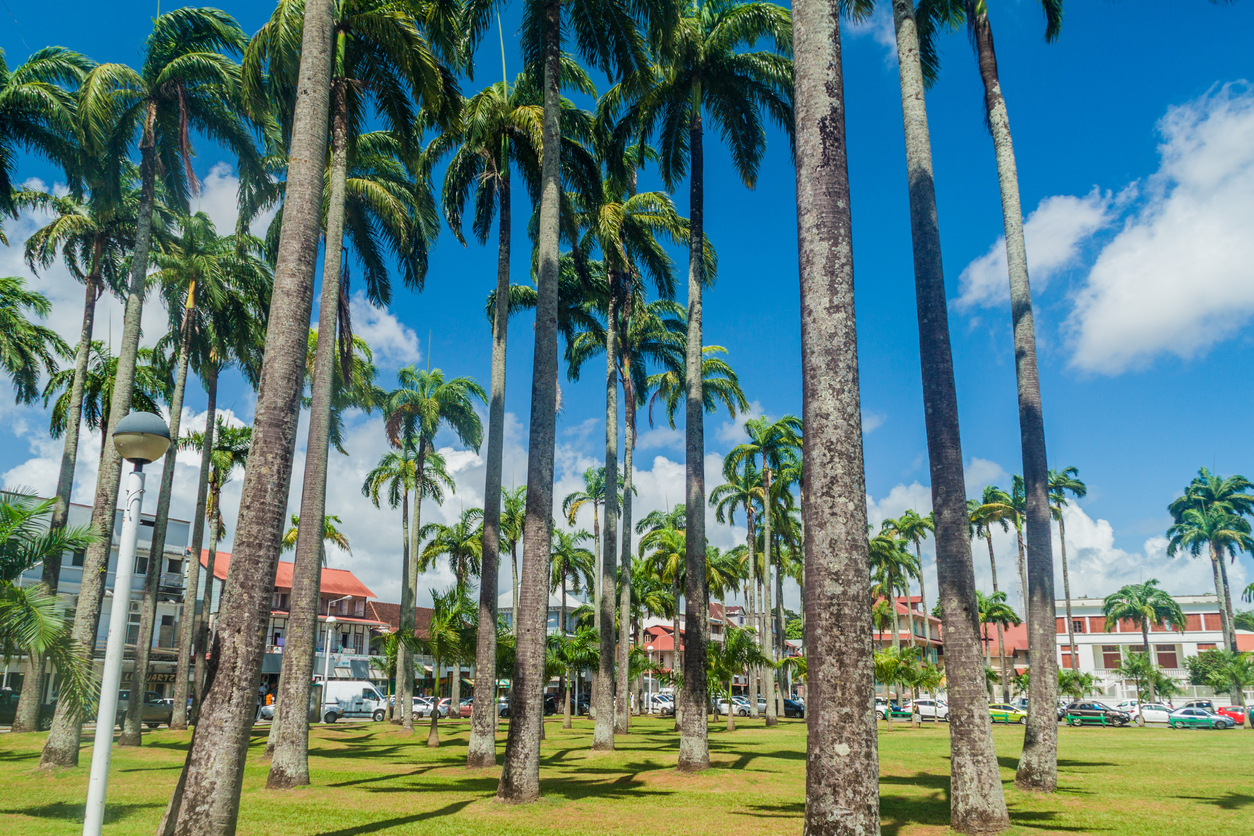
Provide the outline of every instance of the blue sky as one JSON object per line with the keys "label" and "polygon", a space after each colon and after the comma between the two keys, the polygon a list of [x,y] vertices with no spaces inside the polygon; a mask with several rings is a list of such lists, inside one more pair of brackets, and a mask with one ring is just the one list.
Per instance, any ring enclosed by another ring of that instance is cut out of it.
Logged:
{"label": "blue sky", "polygon": [[[1022,1],[990,4],[1016,149],[1033,282],[1050,465],[1079,467],[1090,493],[1066,517],[1074,594],[1104,595],[1126,582],[1157,576],[1175,593],[1205,592],[1211,581],[1205,564],[1165,558],[1166,506],[1200,466],[1250,474],[1254,444],[1243,427],[1254,401],[1246,382],[1254,354],[1249,323],[1254,304],[1254,88],[1254,63],[1245,34],[1254,30],[1254,8],[1153,2],[1071,4],[1058,43],[1045,44],[1039,6]],[[929,503],[899,97],[888,6],[869,22],[844,31],[844,50],[868,493],[872,521]],[[965,32],[945,38],[941,79],[928,99],[969,490],[973,495],[989,482],[1005,485],[1019,468],[1017,412],[996,171],[982,116],[982,91]],[[706,296],[706,343],[724,345],[756,412],[775,416],[801,410],[794,176],[783,135],[773,130],[755,191],[742,186],[713,134],[706,143],[706,231],[719,254],[719,282]],[[490,341],[482,303],[495,277],[495,242],[462,248],[445,229],[435,249],[423,294],[397,289],[391,311],[355,310],[355,324],[377,349],[387,385],[398,366],[413,361],[488,381]],[[63,44],[103,61],[136,62],[156,4],[68,2],[51,17],[41,8],[17,3],[0,36],[10,67],[43,44]],[[360,478],[384,450],[378,417],[359,416],[350,421],[350,458],[334,457],[328,505],[345,519],[355,549],[332,563],[353,568],[385,599],[396,600],[398,514],[374,509],[359,496]],[[9,482],[51,492],[61,445],[46,438],[46,412],[0,399],[0,473]],[[565,409],[559,423],[558,496],[576,487],[578,473],[596,461],[604,409],[594,374],[577,384],[563,382]],[[512,321],[507,409],[512,415],[505,481],[524,478],[532,331],[528,316]],[[636,455],[642,512],[682,498],[682,450],[675,432],[647,432]],[[206,185],[201,204],[224,228],[233,219],[234,181],[228,157],[202,141],[195,166]],[[443,508],[423,507],[424,520],[448,518],[482,499],[482,461],[470,451],[450,451],[460,490]],[[54,269],[33,282],[57,302],[53,326],[75,338],[82,297],[71,279]],[[722,455],[740,439],[738,425],[719,414],[707,420],[707,471],[713,487]],[[0,250],[0,270],[28,275],[17,250],[38,219],[24,217],[6,224],[12,247]],[[477,80],[462,82],[467,94],[500,77],[495,30],[481,51]],[[224,387],[221,406],[247,422],[253,394],[234,380]],[[270,13],[266,4],[221,3],[251,34]],[[98,440],[85,442],[75,499],[90,497]],[[195,472],[180,462],[175,514],[190,516]],[[505,15],[508,74],[517,72],[517,5]],[[59,174],[41,160],[27,159],[18,175],[54,185]],[[996,540],[1003,580],[1014,575],[1008,538]],[[192,386],[187,421],[203,420],[204,392]],[[121,323],[116,303],[98,319],[98,338]],[[526,281],[529,252],[515,246],[514,281]],[[1244,556],[1232,577],[1242,588],[1254,575],[1254,563]],[[744,532],[714,526],[711,541],[731,546]],[[146,319],[152,341],[163,317],[153,298]],[[516,209],[515,242],[525,240],[525,212]],[[976,571],[987,586],[986,553],[980,543]],[[443,586],[448,572],[436,572],[422,586]],[[674,196],[686,213],[686,182]],[[659,188],[656,176],[646,173],[643,186]]]}

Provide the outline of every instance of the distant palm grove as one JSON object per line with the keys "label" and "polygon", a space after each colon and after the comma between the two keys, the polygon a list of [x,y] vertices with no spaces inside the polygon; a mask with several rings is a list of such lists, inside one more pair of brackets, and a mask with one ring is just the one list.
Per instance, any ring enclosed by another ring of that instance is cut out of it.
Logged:
{"label": "distant palm grove", "polygon": [[[282,0],[253,36],[216,8],[178,8],[156,16],[136,67],[100,63],[60,45],[37,50],[17,67],[0,60],[0,221],[34,210],[47,222],[24,241],[25,260],[36,273],[59,263],[84,286],[81,337],[71,346],[42,324],[50,302],[21,278],[0,278],[0,362],[19,401],[51,406],[50,434],[65,446],[52,501],[5,504],[5,543],[55,539],[4,557],[0,635],[36,672],[55,668],[65,682],[39,766],[49,771],[75,765],[94,701],[90,673],[123,464],[108,437],[130,411],[164,412],[171,424],[150,554],[164,549],[178,450],[201,457],[190,553],[189,572],[178,630],[172,728],[197,727],[160,833],[205,836],[234,833],[277,560],[293,552],[290,618],[267,754],[271,790],[310,784],[308,713],[326,546],[350,546],[327,499],[328,457],[344,450],[346,412],[371,413],[389,452],[363,465],[360,489],[395,535],[401,625],[377,646],[397,684],[395,722],[414,732],[415,653],[472,666],[482,680],[509,680],[509,727],[502,753],[491,691],[473,700],[466,766],[498,770],[501,802],[535,802],[544,792],[540,753],[546,687],[556,679],[568,726],[575,683],[591,670],[592,749],[612,750],[642,707],[646,672],[673,685],[680,772],[708,769],[710,712],[743,676],[754,715],[775,726],[796,681],[806,682],[808,836],[878,834],[880,823],[874,688],[948,696],[952,828],[990,834],[1010,827],[987,706],[1015,684],[1029,702],[1016,786],[1041,793],[1057,789],[1057,697],[1087,691],[1058,669],[1055,600],[1071,602],[1066,507],[1088,493],[1078,468],[1048,463],[1015,158],[986,1],[894,0],[932,504],[870,527],[866,506],[839,19],[867,19],[873,0],[795,0],[790,9],[758,0],[527,0],[519,33],[523,72],[494,82],[475,49],[497,38],[502,0]],[[967,498],[924,91],[941,73],[935,38],[965,26],[976,54],[1004,214],[1023,473]],[[750,411],[728,348],[703,342],[703,294],[714,291],[718,238],[738,233],[705,223],[705,143],[723,146],[744,188],[753,189],[765,154],[790,155],[796,167],[803,408],[800,415],[748,417],[717,484],[706,484],[704,417]],[[427,282],[429,252],[444,225],[458,241],[497,246],[496,274],[458,278],[483,299],[492,354],[490,381],[411,365],[386,381],[349,315],[350,286],[380,308]],[[1225,635],[1213,687],[1236,695],[1254,683],[1254,662],[1237,648],[1236,631],[1252,617],[1236,610],[1227,567],[1253,546],[1254,483],[1202,469],[1170,506],[1169,553],[1210,568]],[[604,463],[587,469],[578,492],[554,494],[555,445],[561,376],[605,378]],[[674,507],[640,513],[632,461],[643,423],[683,428],[686,484]],[[534,310],[525,480],[503,480],[509,320]],[[194,142],[226,149],[239,175],[238,226],[221,230],[195,206]],[[422,519],[423,500],[441,503],[458,488],[437,433],[483,454],[485,507],[462,507],[451,524]],[[1143,631],[1184,622],[1178,607],[1154,580],[1125,587],[1104,602],[1109,623],[1130,619]],[[234,478],[243,488],[215,630],[195,591],[215,570],[225,484]],[[90,531],[66,527],[83,428],[103,439]],[[908,608],[930,645],[934,610],[944,629],[944,667],[900,644],[895,603],[918,593],[923,609]],[[53,609],[63,549],[84,549],[83,581],[71,624]],[[228,372],[256,387],[252,426],[221,420],[217,386]],[[160,560],[148,561],[135,670],[148,667]],[[645,651],[645,618],[669,620],[677,653],[666,671]],[[35,156],[63,170],[67,189],[49,194],[23,185],[21,163]],[[420,575],[447,566],[454,586],[435,591],[431,625],[416,633]],[[119,344],[102,342],[94,311],[105,293],[126,304]],[[1004,631],[1026,623],[1032,676],[1008,667]],[[744,600],[746,622],[711,638],[710,603]],[[179,427],[192,376],[209,396],[204,429]],[[1145,653],[1124,661],[1151,699],[1170,687]],[[27,676],[13,731],[36,730],[40,676]],[[707,542],[706,517],[745,528],[744,543],[725,551]],[[553,636],[548,625],[551,595],[588,599]],[[144,305],[163,305],[166,330],[140,347]],[[141,700],[130,699],[120,745],[141,745]],[[1061,34],[1062,2],[1042,0],[1046,40]],[[924,584],[922,542],[935,546],[936,588]],[[292,472],[302,411],[308,415],[303,472]],[[801,612],[785,613],[784,580],[801,588]],[[975,563],[986,546],[992,585],[977,589]],[[530,253],[531,277],[510,273],[514,249]],[[42,561],[40,586],[20,588],[14,578]],[[641,190],[638,175],[652,167],[665,188]],[[526,240],[511,239],[514,214],[530,219]],[[1016,543],[998,571],[997,532]],[[299,514],[287,511],[293,478],[301,480]],[[508,621],[496,611],[503,588],[513,606]],[[768,125],[788,141],[767,148]],[[687,218],[672,197],[687,188]],[[455,711],[463,682],[448,681]],[[427,741],[440,742],[434,712]]]}

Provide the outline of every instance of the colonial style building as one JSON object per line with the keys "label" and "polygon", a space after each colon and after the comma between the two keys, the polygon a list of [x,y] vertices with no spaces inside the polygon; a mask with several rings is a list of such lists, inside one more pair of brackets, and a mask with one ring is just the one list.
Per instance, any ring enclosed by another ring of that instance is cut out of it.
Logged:
{"label": "colonial style building", "polygon": [[[172,692],[177,658],[176,637],[184,590],[186,546],[189,534],[189,521],[170,518],[168,522],[166,541],[159,568],[157,605],[146,690],[157,691],[167,696]],[[122,678],[123,687],[128,688],[134,676],[133,654],[139,633],[141,603],[155,521],[154,515],[141,514],[134,572],[124,605],[129,607]],[[105,582],[105,590],[93,650],[98,675],[102,667],[112,607],[116,605],[115,575],[122,524],[123,510],[117,510]],[[68,626],[73,622],[82,580],[85,551],[64,554],[58,580],[57,605]],[[14,658],[5,669],[0,685],[18,691],[28,668],[28,660]],[[90,525],[92,508],[86,505],[70,504],[67,524],[72,527]],[[57,688],[55,672],[45,672],[42,697],[48,702],[55,697]],[[17,582],[21,586],[34,586],[40,582],[42,566],[37,566],[21,575]]]}

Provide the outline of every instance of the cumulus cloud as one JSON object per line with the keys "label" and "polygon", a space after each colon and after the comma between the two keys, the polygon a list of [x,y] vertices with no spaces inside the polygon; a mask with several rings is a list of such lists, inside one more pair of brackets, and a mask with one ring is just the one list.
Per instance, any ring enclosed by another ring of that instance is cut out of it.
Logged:
{"label": "cumulus cloud", "polygon": [[1186,360],[1200,355],[1247,324],[1254,313],[1254,133],[1254,91],[1243,83],[1226,85],[1194,101],[1170,109],[1159,124],[1161,166],[1146,184],[1144,199],[1116,236],[1105,245],[1076,296],[1067,327],[1073,345],[1072,367],[1085,371],[1111,375],[1142,366],[1164,353]]}
{"label": "cumulus cloud", "polygon": [[887,68],[895,69],[897,65],[897,50],[895,30],[892,14],[889,5],[881,4],[876,7],[872,15],[865,20],[853,22],[847,22],[842,25],[842,31],[848,35],[857,38],[870,38],[877,45],[883,49],[883,60]]}
{"label": "cumulus cloud", "polygon": [[[1024,229],[1030,277],[1034,291],[1043,291],[1051,278],[1075,263],[1080,254],[1082,245],[1097,232],[1111,224],[1116,198],[1095,188],[1085,197],[1062,195],[1045,198],[1026,219]],[[1009,301],[1008,273],[1004,236],[1000,236],[984,255],[970,263],[959,276],[961,292],[956,304],[960,311],[980,306],[990,307],[1003,305]]]}
{"label": "cumulus cloud", "polygon": [[350,310],[353,332],[367,342],[374,353],[376,363],[382,367],[395,368],[419,362],[422,357],[419,340],[416,333],[385,308],[378,307],[371,303],[361,291],[354,293],[350,301]]}

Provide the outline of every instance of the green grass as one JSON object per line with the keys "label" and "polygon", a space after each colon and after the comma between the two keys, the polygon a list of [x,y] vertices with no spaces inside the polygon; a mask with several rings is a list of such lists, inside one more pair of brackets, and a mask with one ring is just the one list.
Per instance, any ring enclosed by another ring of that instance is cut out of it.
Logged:
{"label": "green grass", "polygon": [[[800,834],[804,807],[805,725],[790,720],[769,731],[758,721],[745,721],[732,735],[717,726],[711,735],[712,770],[692,777],[675,772],[678,739],[669,721],[644,719],[612,754],[590,755],[591,723],[580,720],[570,732],[551,718],[543,751],[541,803],[515,807],[494,802],[498,772],[464,770],[468,723],[442,724],[442,747],[428,750],[424,732],[408,738],[390,724],[342,724],[314,727],[311,742],[312,787],[283,792],[265,790],[266,764],[260,760],[266,729],[256,729],[246,773],[238,833],[260,836],[361,836],[378,833],[491,836],[512,834],[737,835]],[[1013,772],[1022,739],[1021,726],[994,729],[1015,834],[1079,833],[1178,836],[1254,833],[1254,735],[1248,731],[1171,731],[1164,729],[1060,728],[1060,792],[1051,796],[1030,797],[1013,788]],[[898,722],[891,733],[881,723],[880,744],[882,817],[884,836],[918,836],[948,832],[948,732],[945,724],[915,730]],[[78,832],[86,793],[90,740],[85,737],[81,767],[49,776],[34,771],[44,736],[0,734],[0,833],[37,836]],[[147,730],[143,749],[114,749],[105,833],[152,835],[176,781],[190,734]]]}

